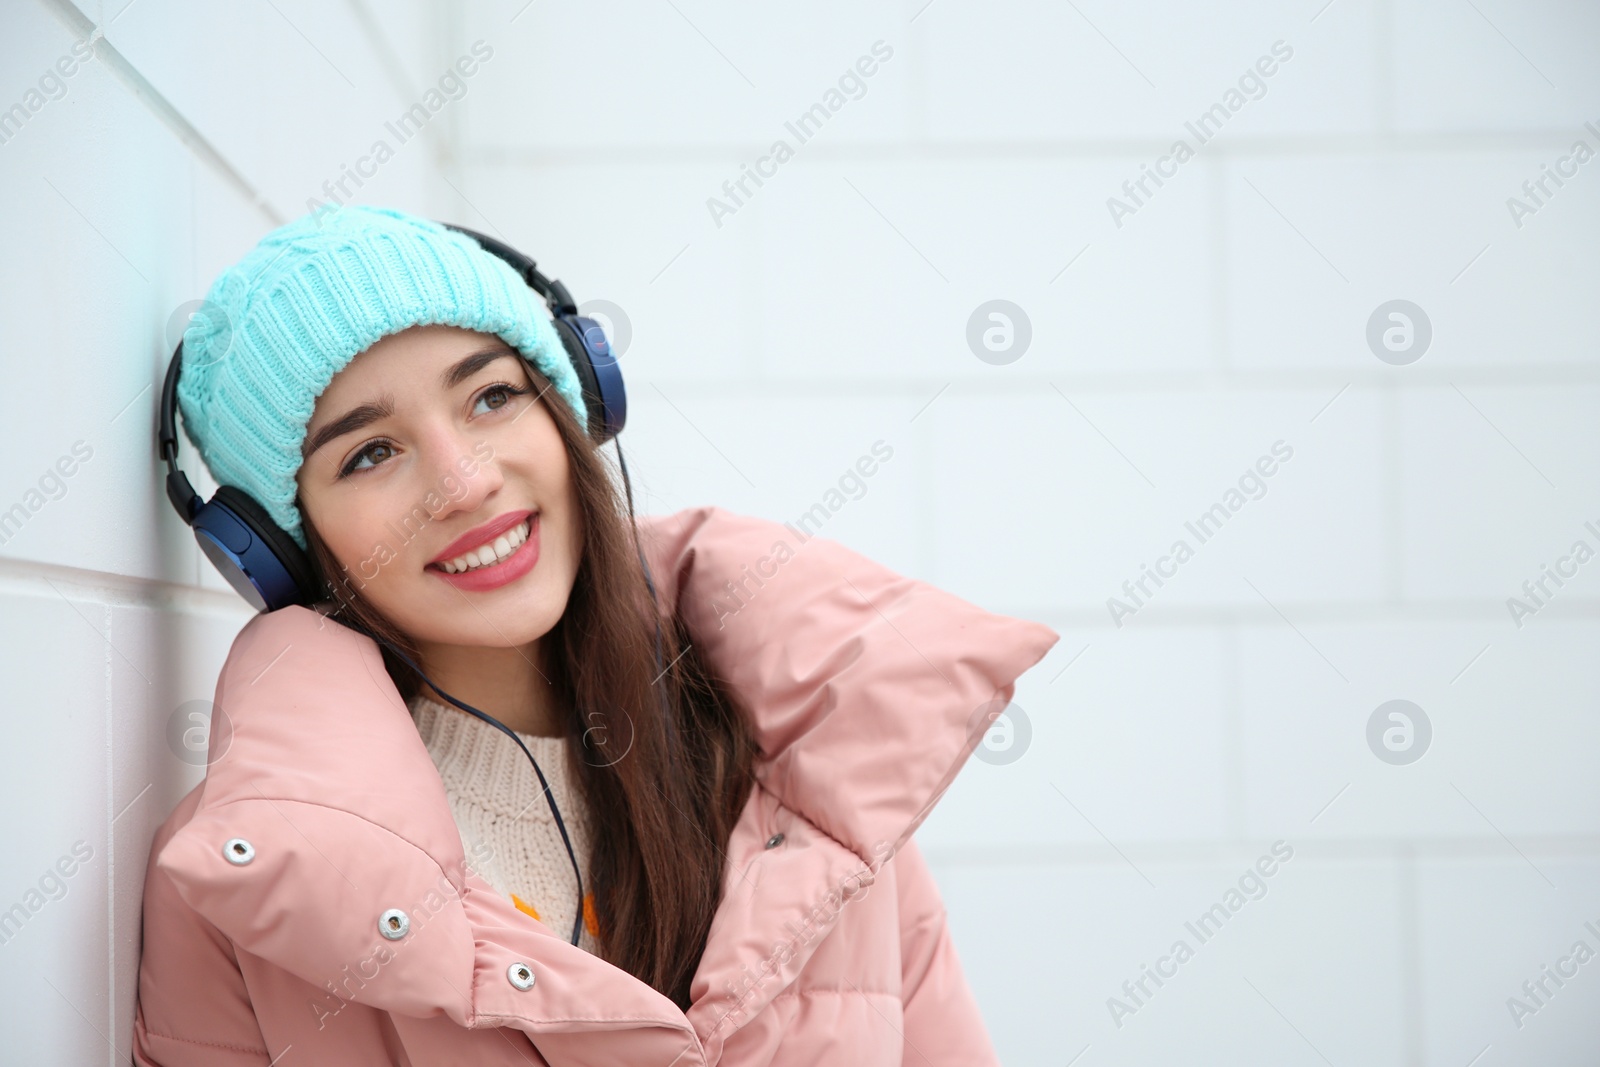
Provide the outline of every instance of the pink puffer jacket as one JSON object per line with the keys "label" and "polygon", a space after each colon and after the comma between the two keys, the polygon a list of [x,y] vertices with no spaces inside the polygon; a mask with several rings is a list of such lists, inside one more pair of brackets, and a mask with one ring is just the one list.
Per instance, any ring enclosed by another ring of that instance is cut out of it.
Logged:
{"label": "pink puffer jacket", "polygon": [[711,507],[641,520],[641,536],[665,611],[679,603],[698,646],[752,716],[758,740],[769,755],[728,844],[724,895],[693,981],[687,1014],[643,982],[578,948],[500,896],[470,868],[438,774],[371,640],[302,606],[256,616],[237,635],[215,691],[233,726],[231,743],[156,833],[146,880],[134,1061],[141,1065],[657,1065],[979,1065],[997,1062],[953,949],[936,889],[910,838],[981,738],[988,711],[1009,702],[1015,680],[1057,640],[1046,626],[987,613],[924,583],[899,576],[835,543]]}

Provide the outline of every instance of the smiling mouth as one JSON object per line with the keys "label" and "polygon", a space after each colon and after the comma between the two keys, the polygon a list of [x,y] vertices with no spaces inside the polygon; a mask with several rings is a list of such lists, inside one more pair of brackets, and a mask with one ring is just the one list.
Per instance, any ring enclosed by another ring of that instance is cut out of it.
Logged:
{"label": "smiling mouth", "polygon": [[495,566],[503,562],[525,543],[531,532],[533,515],[510,530],[478,548],[446,561],[430,565],[450,574],[460,574]]}

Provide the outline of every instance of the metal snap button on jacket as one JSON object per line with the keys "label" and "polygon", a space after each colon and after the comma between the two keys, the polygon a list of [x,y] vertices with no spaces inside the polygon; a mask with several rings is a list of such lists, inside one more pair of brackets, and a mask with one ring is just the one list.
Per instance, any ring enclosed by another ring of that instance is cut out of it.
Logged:
{"label": "metal snap button on jacket", "polygon": [[507,972],[509,981],[517,989],[525,991],[533,987],[536,979],[530,965],[519,961],[510,965]]}
{"label": "metal snap button on jacket", "polygon": [[400,909],[388,909],[381,914],[378,921],[380,932],[387,940],[398,940],[404,937],[409,929],[409,918],[406,912]]}
{"label": "metal snap button on jacket", "polygon": [[766,841],[765,848],[769,850],[778,847],[785,839],[784,833],[780,832],[775,834]]}
{"label": "metal snap button on jacket", "polygon": [[255,854],[254,848],[248,840],[241,838],[233,838],[225,842],[222,850],[225,857],[228,861],[236,865],[244,865],[250,863]]}

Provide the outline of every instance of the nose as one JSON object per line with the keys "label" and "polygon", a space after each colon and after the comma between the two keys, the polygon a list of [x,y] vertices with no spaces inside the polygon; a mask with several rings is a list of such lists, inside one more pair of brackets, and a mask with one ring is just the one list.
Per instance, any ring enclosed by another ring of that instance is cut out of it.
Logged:
{"label": "nose", "polygon": [[424,440],[423,447],[428,457],[426,467],[429,477],[428,491],[446,503],[431,510],[435,521],[443,521],[457,514],[473,514],[493,498],[503,485],[504,476],[487,440],[449,423],[436,427]]}

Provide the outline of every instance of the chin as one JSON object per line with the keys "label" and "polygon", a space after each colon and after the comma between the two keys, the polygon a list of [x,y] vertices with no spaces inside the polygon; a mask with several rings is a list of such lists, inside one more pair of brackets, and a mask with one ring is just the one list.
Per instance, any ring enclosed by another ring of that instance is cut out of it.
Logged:
{"label": "chin", "polygon": [[438,637],[439,643],[479,645],[489,647],[516,647],[536,641],[548,634],[562,618],[566,604],[566,596],[556,600],[543,591],[535,590],[528,595],[492,605],[478,602],[469,603],[451,594],[456,603],[428,618],[426,629],[445,632]]}

